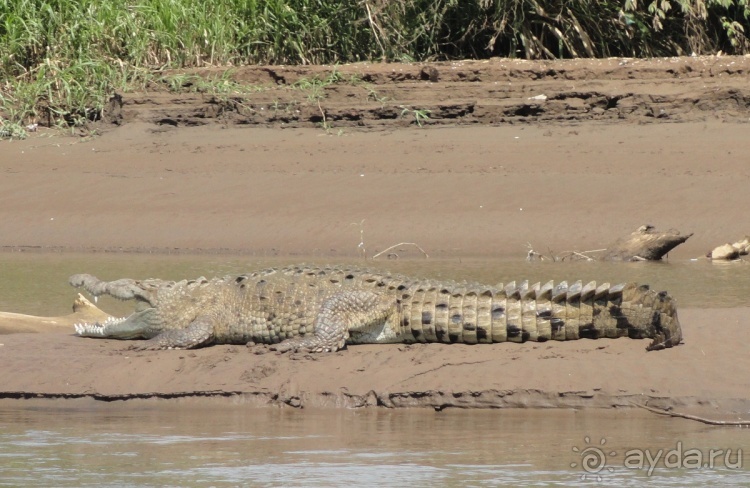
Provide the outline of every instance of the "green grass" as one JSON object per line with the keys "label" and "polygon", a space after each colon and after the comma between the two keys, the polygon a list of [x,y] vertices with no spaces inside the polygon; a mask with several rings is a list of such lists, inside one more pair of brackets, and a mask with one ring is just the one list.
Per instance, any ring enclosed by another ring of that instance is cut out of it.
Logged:
{"label": "green grass", "polygon": [[429,115],[431,112],[431,110],[423,109],[413,109],[409,107],[403,106],[399,106],[402,108],[401,115],[400,113],[401,118],[413,118],[414,121],[420,128],[423,127],[424,123],[430,119]]}
{"label": "green grass", "polygon": [[[46,125],[82,125],[101,116],[102,107],[112,92],[142,89],[151,83],[162,83],[170,89],[226,93],[243,91],[226,79],[179,79],[179,75],[164,75],[165,70],[250,64],[331,64],[360,61],[416,61],[494,56],[536,58],[632,56],[637,57],[714,53],[741,54],[750,52],[748,38],[750,7],[747,0],[627,0],[596,2],[585,0],[354,0],[0,0],[0,126],[23,125],[34,122]],[[310,96],[320,97],[324,86],[307,86]]]}

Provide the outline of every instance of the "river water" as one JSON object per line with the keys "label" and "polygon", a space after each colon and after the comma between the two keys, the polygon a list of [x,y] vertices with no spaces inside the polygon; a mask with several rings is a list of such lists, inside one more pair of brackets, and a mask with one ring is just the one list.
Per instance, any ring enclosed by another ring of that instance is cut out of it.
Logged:
{"label": "river water", "polygon": [[[649,263],[567,262],[528,262],[524,260],[492,259],[416,259],[367,261],[366,266],[423,277],[473,281],[489,284],[528,280],[532,283],[565,280],[572,282],[578,280],[616,283],[630,281],[649,284],[655,289],[669,291],[681,307],[704,308],[750,306],[750,262],[712,263],[705,260]],[[123,278],[157,278],[174,280],[242,273],[266,267],[304,262],[314,264],[363,264],[361,260],[267,258],[219,255],[166,255],[107,253],[58,253],[0,252],[0,310],[35,315],[57,316],[67,314],[77,291],[67,285],[67,278],[72,274],[85,272],[107,280]],[[111,313],[130,313],[133,305],[103,298],[102,308]]]}
{"label": "river water", "polygon": [[[750,451],[750,429],[718,427],[631,410],[442,410],[295,410],[288,408],[253,408],[224,399],[193,399],[185,400],[133,400],[107,403],[90,400],[0,400],[0,486],[127,486],[140,487],[163,486],[195,487],[264,486],[560,486],[582,484],[597,486],[638,486],[647,481],[658,486],[750,486],[747,455]],[[750,268],[742,263],[719,266],[704,262],[612,264],[608,263],[534,263],[500,260],[437,260],[383,261],[367,265],[423,276],[495,283],[526,279],[534,281],[559,280],[637,281],[670,291],[681,306],[700,307],[750,306]],[[39,315],[66,315],[76,292],[65,284],[68,275],[86,271],[106,279],[159,277],[169,279],[222,275],[292,262],[285,260],[232,256],[0,253],[0,310]],[[127,311],[131,305],[102,300],[102,309]]]}
{"label": "river water", "polygon": [[[584,483],[612,486],[638,486],[647,481],[663,486],[750,486],[744,451],[750,452],[749,429],[710,427],[685,420],[670,420],[641,411],[569,410],[398,410],[295,410],[287,408],[255,408],[214,401],[130,401],[119,403],[98,403],[92,400],[47,401],[7,401],[0,402],[0,486],[135,486],[225,487],[234,486],[401,486],[416,487],[453,486],[548,486]],[[584,457],[598,455],[602,456],[583,469]],[[722,450],[710,465],[709,449]],[[689,456],[702,456],[696,469]]]}

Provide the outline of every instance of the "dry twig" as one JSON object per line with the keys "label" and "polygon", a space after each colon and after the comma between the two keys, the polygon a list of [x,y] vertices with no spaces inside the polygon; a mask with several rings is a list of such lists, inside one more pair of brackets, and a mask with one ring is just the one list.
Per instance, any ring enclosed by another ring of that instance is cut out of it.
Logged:
{"label": "dry twig", "polygon": [[364,225],[365,219],[363,219],[358,223],[353,223],[349,225],[354,225],[359,226],[360,232],[360,242],[357,247],[357,248],[361,250],[362,256],[365,260],[367,258],[367,254],[364,239]]}
{"label": "dry twig", "polygon": [[694,415],[681,413],[677,412],[673,412],[633,402],[630,402],[635,406],[639,407],[657,414],[697,421],[705,424],[727,426],[750,426],[750,421],[727,421],[710,419]]}
{"label": "dry twig", "polygon": [[[552,258],[548,258],[548,257],[540,253],[535,251],[530,243],[527,242],[528,253],[527,254],[527,261],[532,261],[532,260],[537,258],[543,261],[546,259],[550,259],[554,261],[555,260],[554,255]],[[551,251],[549,255],[552,255]]]}
{"label": "dry twig", "polygon": [[550,255],[544,255],[534,250],[532,244],[527,243],[528,252],[527,253],[527,260],[530,261],[537,258],[541,260],[549,259],[554,262],[561,261],[574,257],[587,260],[588,261],[594,261],[595,259],[586,254],[607,251],[607,248],[583,251],[566,251],[560,255],[555,255],[551,249],[548,249]]}
{"label": "dry twig", "polygon": [[595,249],[597,250],[579,251],[566,251],[563,255],[559,256],[559,260],[563,261],[568,258],[575,256],[579,258],[584,259],[588,261],[592,261],[595,259],[587,255],[588,253],[592,253],[605,251],[608,249]]}
{"label": "dry twig", "polygon": [[386,51],[384,46],[381,41],[381,37],[384,37],[384,33],[380,25],[376,23],[369,3],[366,0],[364,3],[366,10],[369,23],[375,39],[381,51],[384,62],[386,59]]}
{"label": "dry twig", "polygon": [[[426,259],[430,256],[419,246],[415,243],[405,242],[400,242],[402,243],[395,244],[372,256],[373,260],[385,253],[397,247],[404,245],[410,245],[415,247],[421,251]],[[393,255],[398,256],[397,253]]]}

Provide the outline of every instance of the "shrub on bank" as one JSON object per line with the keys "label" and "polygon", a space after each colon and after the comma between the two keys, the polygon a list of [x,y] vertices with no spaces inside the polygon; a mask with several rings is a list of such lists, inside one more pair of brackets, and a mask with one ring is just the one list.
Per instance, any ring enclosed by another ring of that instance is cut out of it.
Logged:
{"label": "shrub on bank", "polygon": [[750,12],[749,0],[657,0],[651,1],[513,0],[210,0],[0,0],[0,118],[21,121],[39,117],[74,125],[97,116],[106,95],[114,90],[146,84],[156,69],[245,64],[307,64],[340,63],[365,60],[401,61],[491,57],[552,58],[625,56],[631,57],[750,52],[747,34]]}

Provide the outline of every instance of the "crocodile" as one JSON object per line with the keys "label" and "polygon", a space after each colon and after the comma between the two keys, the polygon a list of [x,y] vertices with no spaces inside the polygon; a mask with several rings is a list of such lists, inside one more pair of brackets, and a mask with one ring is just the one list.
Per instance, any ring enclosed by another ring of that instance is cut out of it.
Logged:
{"label": "crocodile", "polygon": [[125,318],[110,318],[105,321],[75,324],[78,336],[120,339],[149,339],[134,348],[139,349],[184,349],[219,344],[267,344],[276,351],[304,350],[311,352],[337,351],[348,344],[437,342],[466,344],[631,337],[652,339],[646,350],[657,350],[679,345],[682,335],[674,299],[669,295],[635,283],[611,284],[553,282],[530,284],[526,281],[494,286],[414,278],[372,269],[353,267],[321,267],[301,265],[267,269],[237,276],[177,281],[123,279],[107,282],[87,274],[72,275],[70,285],[83,288],[94,296],[107,295],[123,300],[136,299],[135,312]]}

